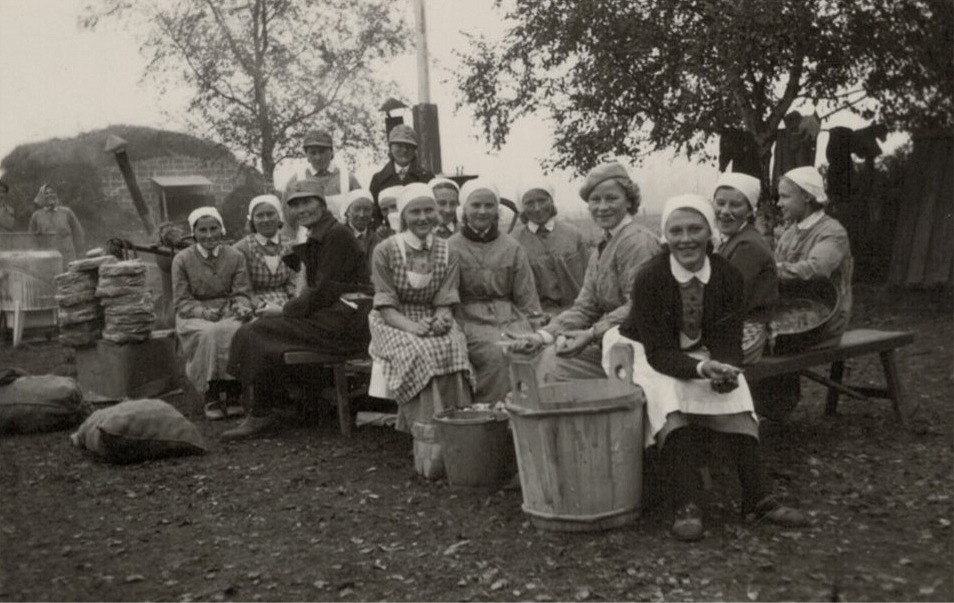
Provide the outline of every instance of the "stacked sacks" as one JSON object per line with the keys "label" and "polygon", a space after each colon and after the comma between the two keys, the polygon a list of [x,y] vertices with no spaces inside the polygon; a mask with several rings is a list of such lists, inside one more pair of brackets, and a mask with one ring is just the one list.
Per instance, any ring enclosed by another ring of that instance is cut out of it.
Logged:
{"label": "stacked sacks", "polygon": [[99,271],[99,279],[96,294],[105,310],[105,327],[102,335],[104,339],[121,344],[148,341],[156,318],[152,296],[146,288],[146,265],[140,260],[129,260],[102,266]]}
{"label": "stacked sacks", "polygon": [[74,347],[83,347],[91,345],[100,337],[103,327],[103,313],[95,295],[98,282],[98,268],[102,265],[117,262],[111,255],[74,261],[68,264],[68,271],[54,277],[56,292],[55,298],[58,305],[59,338],[61,343]]}

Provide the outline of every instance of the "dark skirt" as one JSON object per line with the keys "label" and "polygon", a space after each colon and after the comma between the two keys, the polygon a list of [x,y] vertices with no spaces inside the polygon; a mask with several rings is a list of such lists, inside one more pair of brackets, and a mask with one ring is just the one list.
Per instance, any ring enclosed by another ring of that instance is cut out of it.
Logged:
{"label": "dark skirt", "polygon": [[329,364],[367,355],[370,341],[367,312],[352,309],[341,302],[337,302],[331,306],[322,310],[307,318],[265,317],[244,325],[235,333],[231,345],[228,364],[228,373],[242,382],[243,386],[252,385],[264,377],[282,371],[284,352],[307,350],[319,354],[321,362]]}

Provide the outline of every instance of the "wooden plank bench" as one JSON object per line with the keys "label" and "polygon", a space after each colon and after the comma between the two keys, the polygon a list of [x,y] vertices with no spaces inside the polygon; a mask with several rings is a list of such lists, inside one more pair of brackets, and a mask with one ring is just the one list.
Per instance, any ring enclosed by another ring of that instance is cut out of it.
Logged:
{"label": "wooden plank bench", "polygon": [[367,393],[367,386],[362,386],[353,390],[348,389],[348,375],[371,375],[371,358],[355,358],[336,363],[329,363],[323,360],[322,356],[314,352],[306,350],[299,351],[291,351],[283,353],[283,361],[286,366],[298,366],[307,365],[327,367],[332,370],[336,397],[337,412],[340,430],[343,436],[350,437],[352,432],[353,422],[350,409],[351,400],[363,396]]}
{"label": "wooden plank bench", "polygon": [[[866,400],[873,397],[891,400],[896,418],[903,424],[901,406],[903,402],[903,389],[898,369],[895,352],[897,348],[914,343],[913,333],[884,331],[869,329],[856,329],[845,332],[840,338],[829,340],[807,350],[787,355],[763,357],[757,364],[745,368],[744,372],[748,383],[754,383],[773,376],[796,373],[826,386],[828,390],[825,415],[836,415],[838,400],[842,393],[857,399]],[[849,385],[843,382],[845,360],[874,353],[879,354],[886,384],[884,388]],[[829,376],[824,376],[810,368],[830,363]]]}

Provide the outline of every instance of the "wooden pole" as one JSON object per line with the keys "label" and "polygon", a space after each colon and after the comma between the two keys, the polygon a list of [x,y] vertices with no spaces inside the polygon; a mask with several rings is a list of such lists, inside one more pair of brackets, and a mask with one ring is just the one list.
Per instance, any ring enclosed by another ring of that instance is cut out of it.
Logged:
{"label": "wooden pole", "polygon": [[120,137],[110,134],[106,142],[105,152],[114,154],[116,161],[132,197],[133,203],[144,225],[147,234],[150,238],[156,234],[157,228],[137,182],[126,149],[127,142]]}
{"label": "wooden pole", "polygon": [[425,7],[425,0],[415,0],[416,49],[417,53],[418,83],[418,102],[422,104],[426,104],[430,103],[429,69],[426,30]]}

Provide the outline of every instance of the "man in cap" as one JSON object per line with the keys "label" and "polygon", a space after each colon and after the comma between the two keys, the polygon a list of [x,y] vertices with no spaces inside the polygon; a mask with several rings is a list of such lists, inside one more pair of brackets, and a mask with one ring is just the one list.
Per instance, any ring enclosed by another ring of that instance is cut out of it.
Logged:
{"label": "man in cap", "polygon": [[[333,142],[329,132],[322,130],[312,130],[305,134],[303,142],[304,153],[309,163],[309,168],[305,169],[304,178],[316,180],[321,183],[324,198],[328,203],[334,214],[343,194],[360,188],[360,184],[355,177],[346,170],[342,172],[339,168],[330,164],[334,157]],[[287,199],[291,186],[301,178],[293,176],[286,187],[284,212],[287,218],[282,232],[294,240],[297,234],[297,225],[292,212],[288,212]]]}
{"label": "man in cap", "polygon": [[[376,203],[379,203],[379,193],[386,188],[405,185],[416,182],[427,183],[434,178],[434,174],[419,165],[416,154],[418,145],[417,136],[414,130],[409,126],[403,124],[393,127],[388,136],[390,161],[372,177],[369,189],[373,196]],[[380,209],[377,217],[380,219]]]}

